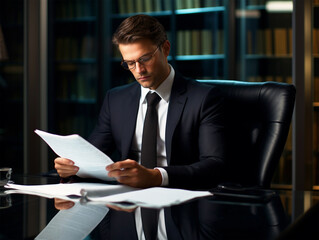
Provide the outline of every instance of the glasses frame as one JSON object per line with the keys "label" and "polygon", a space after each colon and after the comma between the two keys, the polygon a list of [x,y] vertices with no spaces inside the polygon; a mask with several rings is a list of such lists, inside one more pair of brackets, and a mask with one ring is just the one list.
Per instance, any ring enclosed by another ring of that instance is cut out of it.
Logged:
{"label": "glasses frame", "polygon": [[[156,54],[158,49],[159,49],[160,45],[158,45],[156,49],[152,52],[154,53],[150,53],[150,56],[148,60],[144,62],[143,61],[141,62],[142,59],[147,55],[149,54],[146,54],[138,59],[139,60],[132,60],[126,61],[123,59],[122,58],[121,65],[125,70],[134,70],[136,67],[136,62],[137,62],[142,65],[145,66],[147,66],[147,62],[151,60],[155,55]],[[127,63],[128,62],[133,62],[135,63],[133,67],[130,68]],[[125,62],[127,67],[124,66]]]}

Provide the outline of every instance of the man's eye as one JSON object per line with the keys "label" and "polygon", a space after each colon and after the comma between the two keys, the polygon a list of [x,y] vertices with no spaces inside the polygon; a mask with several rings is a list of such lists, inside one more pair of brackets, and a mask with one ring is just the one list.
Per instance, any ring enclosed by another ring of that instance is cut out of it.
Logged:
{"label": "man's eye", "polygon": [[144,63],[150,60],[151,58],[151,56],[145,56],[139,59],[139,61],[140,63]]}
{"label": "man's eye", "polygon": [[128,66],[134,66],[135,64],[135,62],[133,61],[128,61],[130,62],[126,62]]}

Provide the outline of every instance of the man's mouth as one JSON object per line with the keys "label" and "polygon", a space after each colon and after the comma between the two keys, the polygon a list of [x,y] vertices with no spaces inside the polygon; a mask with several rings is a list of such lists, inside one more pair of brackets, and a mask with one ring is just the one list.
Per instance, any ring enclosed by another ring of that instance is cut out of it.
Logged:
{"label": "man's mouth", "polygon": [[137,78],[139,79],[137,80],[143,81],[148,79],[150,77],[148,76],[141,76]]}

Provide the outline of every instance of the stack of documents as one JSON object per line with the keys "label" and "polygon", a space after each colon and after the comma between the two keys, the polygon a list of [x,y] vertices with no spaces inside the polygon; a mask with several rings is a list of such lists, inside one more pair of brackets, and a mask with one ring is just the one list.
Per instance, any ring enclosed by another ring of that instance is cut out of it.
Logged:
{"label": "stack of documents", "polygon": [[[105,184],[103,183],[75,183],[39,185],[21,185],[10,183],[4,186],[10,190],[5,191],[9,194],[18,193],[36,195],[49,198],[58,198],[83,203],[108,204],[117,204],[132,207],[137,207],[162,208],[182,203],[199,197],[212,196],[212,193],[205,191],[193,191],[181,189],[177,189],[158,187],[143,189],[134,188],[124,185]],[[106,166],[113,163],[111,159],[97,148],[76,134],[72,135],[64,136],[57,135],[38,130],[34,130],[51,148],[58,156],[72,160],[79,169],[77,175],[84,178],[91,177],[106,180],[115,180],[107,176]]]}
{"label": "stack of documents", "polygon": [[213,196],[209,191],[193,191],[181,189],[158,187],[143,189],[134,188],[123,185],[114,185],[98,183],[71,183],[61,184],[33,185],[21,185],[9,183],[4,187],[12,189],[5,192],[9,194],[17,193],[36,195],[48,198],[57,198],[84,203],[91,203],[105,205],[107,204],[122,205],[133,207],[161,208],[179,204],[200,197]]}

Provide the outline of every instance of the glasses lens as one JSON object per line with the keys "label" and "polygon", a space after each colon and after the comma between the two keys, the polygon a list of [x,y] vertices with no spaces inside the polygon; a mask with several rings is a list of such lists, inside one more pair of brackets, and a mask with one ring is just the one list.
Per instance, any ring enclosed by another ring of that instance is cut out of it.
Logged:
{"label": "glasses lens", "polygon": [[153,55],[148,55],[146,56],[145,56],[141,58],[140,58],[138,62],[141,64],[146,64],[152,59]]}
{"label": "glasses lens", "polygon": [[[137,61],[139,64],[146,65],[152,64],[153,61],[151,61],[153,58],[155,54],[159,48],[158,46],[153,53],[146,55],[142,57],[138,60]],[[136,67],[136,61],[124,61],[124,59],[121,63],[121,65],[124,69],[128,70],[133,69]]]}
{"label": "glasses lens", "polygon": [[129,70],[129,68],[127,62],[123,61],[122,60],[121,64],[123,68]]}

